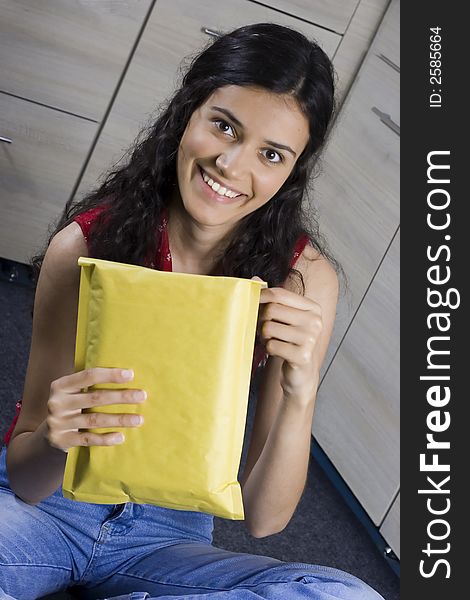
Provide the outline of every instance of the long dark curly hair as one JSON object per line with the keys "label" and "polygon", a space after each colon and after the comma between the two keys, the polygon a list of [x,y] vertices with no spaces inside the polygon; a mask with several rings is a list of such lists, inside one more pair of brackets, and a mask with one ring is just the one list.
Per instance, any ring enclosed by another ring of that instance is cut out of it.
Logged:
{"label": "long dark curly hair", "polygon": [[[161,111],[157,119],[142,130],[129,151],[127,163],[109,171],[101,184],[78,202],[72,198],[68,201],[46,245],[46,250],[55,234],[69,224],[77,214],[105,203],[109,207],[98,216],[92,228],[88,244],[90,256],[148,267],[147,258],[155,255],[160,240],[158,227],[162,211],[168,205],[176,180],[176,161],[179,144],[192,113],[218,88],[229,85],[254,86],[276,93],[293,96],[309,122],[309,140],[288,178],[278,192],[263,206],[241,219],[233,231],[220,263],[225,275],[249,278],[256,274],[273,286],[281,285],[292,270],[299,276],[304,290],[301,274],[289,267],[295,245],[301,235],[307,234],[313,246],[341,272],[341,267],[331,255],[320,233],[315,214],[304,205],[309,180],[313,174],[334,113],[334,71],[330,60],[319,46],[295,30],[277,24],[259,23],[238,28],[218,38],[192,59],[179,88]],[[31,258],[36,282],[46,251]]]}

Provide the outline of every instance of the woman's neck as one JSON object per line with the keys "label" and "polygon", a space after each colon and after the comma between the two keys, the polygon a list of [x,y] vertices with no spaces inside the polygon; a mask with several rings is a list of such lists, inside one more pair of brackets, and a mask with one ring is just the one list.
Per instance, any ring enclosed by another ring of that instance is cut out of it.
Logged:
{"label": "woman's neck", "polygon": [[173,202],[168,208],[168,223],[167,228],[173,271],[197,274],[212,274],[217,266],[219,254],[227,234],[215,228],[204,226],[194,221],[179,202]]}

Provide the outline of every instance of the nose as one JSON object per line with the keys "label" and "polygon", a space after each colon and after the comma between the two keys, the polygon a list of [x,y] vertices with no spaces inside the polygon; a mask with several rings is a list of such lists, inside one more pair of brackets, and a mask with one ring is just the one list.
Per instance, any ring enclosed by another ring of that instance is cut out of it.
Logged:
{"label": "nose", "polygon": [[242,181],[247,176],[249,167],[248,148],[235,144],[225,149],[223,153],[219,154],[216,160],[216,166],[222,176],[231,182]]}

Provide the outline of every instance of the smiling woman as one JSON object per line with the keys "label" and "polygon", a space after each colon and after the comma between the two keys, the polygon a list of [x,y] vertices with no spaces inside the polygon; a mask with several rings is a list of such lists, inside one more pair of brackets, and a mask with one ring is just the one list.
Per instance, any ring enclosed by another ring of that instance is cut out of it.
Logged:
{"label": "smiling woman", "polygon": [[[308,120],[301,111],[295,99],[288,95],[276,94],[258,87],[229,85],[216,89],[192,115],[180,142],[177,163],[177,185],[172,196],[169,209],[173,216],[170,232],[170,242],[174,264],[187,265],[199,257],[203,263],[208,254],[214,259],[223,255],[225,243],[237,223],[270,201],[283,185],[308,142],[309,136]],[[198,224],[199,230],[210,231],[210,239],[220,242],[207,253],[207,246],[201,245],[202,237],[196,240],[181,222],[189,219]],[[271,139],[281,140],[285,143],[268,141]]]}
{"label": "smiling woman", "polygon": [[[171,271],[265,279],[269,285],[261,294],[253,369],[264,363],[254,425],[241,482],[247,529],[257,538],[280,532],[292,517],[304,488],[310,453],[311,429],[320,370],[332,331],[339,288],[336,270],[340,269],[323,245],[317,224],[306,219],[302,207],[307,185],[328,131],[334,104],[332,64],[319,46],[296,31],[278,25],[261,23],[240,28],[217,39],[194,59],[177,92],[141,141],[136,142],[127,164],[108,174],[102,184],[80,201],[69,201],[44,253],[33,259],[38,276],[34,313],[32,342],[24,389],[23,405],[7,449],[0,454],[0,597],[30,599],[73,586],[88,599],[168,597],[252,598],[374,600],[381,597],[362,581],[347,573],[325,566],[285,563],[269,557],[228,552],[212,546],[212,515],[193,511],[173,510],[147,504],[97,505],[64,499],[60,488],[68,449],[77,446],[111,446],[123,442],[115,429],[140,426],[129,413],[89,413],[85,409],[108,404],[126,405],[152,401],[130,389],[86,389],[94,385],[129,382],[132,376],[120,370],[124,365],[73,372],[79,278],[77,257],[88,256]],[[97,434],[87,430],[101,427],[110,432]]]}
{"label": "smiling woman", "polygon": [[[307,144],[309,136],[308,120],[301,112],[296,101],[287,95],[274,94],[261,88],[229,85],[216,90],[192,115],[180,143],[177,165],[178,185],[175,202],[182,200],[185,210],[200,222],[207,222],[218,226],[220,239],[230,231],[239,220],[265,204],[278,192],[292,170],[297,159]],[[201,185],[201,172],[206,175],[209,185]],[[214,201],[223,203],[226,209],[222,211]],[[270,139],[281,139],[284,143],[268,141]],[[202,197],[204,202],[196,202]]]}

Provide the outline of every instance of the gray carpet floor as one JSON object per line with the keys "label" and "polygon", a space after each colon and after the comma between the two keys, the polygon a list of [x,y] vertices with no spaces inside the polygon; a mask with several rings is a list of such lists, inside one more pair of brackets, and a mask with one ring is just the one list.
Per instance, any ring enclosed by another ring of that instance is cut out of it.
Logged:
{"label": "gray carpet floor", "polygon": [[[316,462],[311,457],[306,489],[294,515],[287,527],[281,533],[262,539],[253,538],[245,530],[242,522],[215,518],[214,545],[232,551],[271,556],[284,561],[322,564],[341,569],[351,573],[362,579],[382,594],[385,600],[399,600],[399,580],[381,555],[365,530]],[[25,286],[0,280],[0,361],[2,376],[0,380],[0,432],[2,439],[15,412],[15,402],[21,398],[31,339],[31,308],[33,300],[33,291]],[[256,389],[256,381],[250,396],[250,407],[247,425],[246,440],[250,435]]]}

